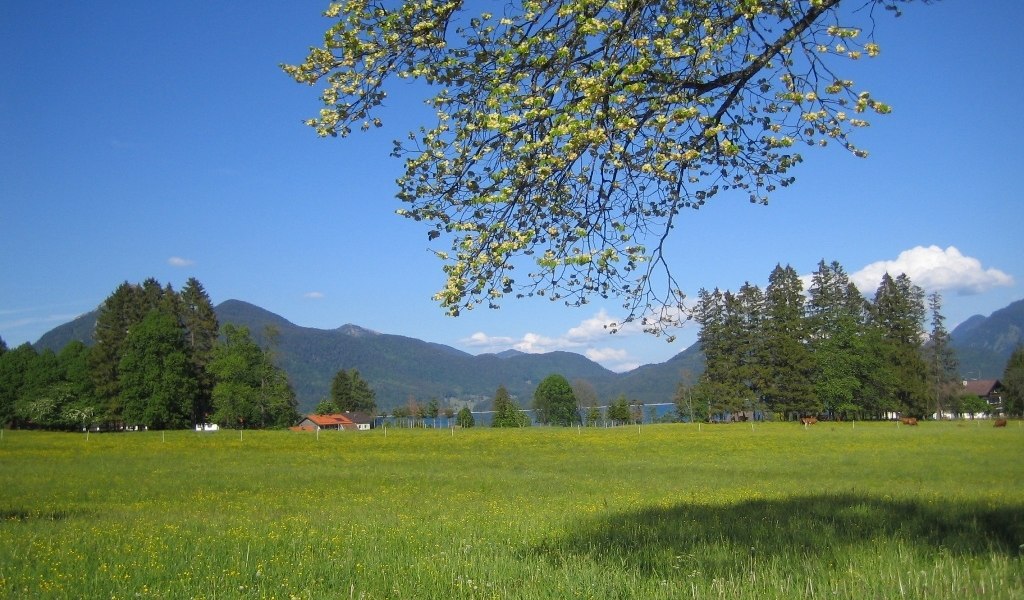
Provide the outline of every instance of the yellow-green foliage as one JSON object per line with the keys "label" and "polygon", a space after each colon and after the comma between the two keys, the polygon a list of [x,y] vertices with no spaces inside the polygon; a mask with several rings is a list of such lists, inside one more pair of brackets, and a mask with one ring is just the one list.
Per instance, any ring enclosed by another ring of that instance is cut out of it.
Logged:
{"label": "yellow-green foliage", "polygon": [[1024,592],[1021,546],[1024,542],[1024,426],[995,429],[988,423],[924,423],[917,428],[887,424],[822,423],[806,429],[794,424],[672,425],[604,429],[402,430],[321,433],[267,432],[183,432],[86,435],[6,431],[0,443],[0,596],[80,598],[816,598],[1021,598]]}

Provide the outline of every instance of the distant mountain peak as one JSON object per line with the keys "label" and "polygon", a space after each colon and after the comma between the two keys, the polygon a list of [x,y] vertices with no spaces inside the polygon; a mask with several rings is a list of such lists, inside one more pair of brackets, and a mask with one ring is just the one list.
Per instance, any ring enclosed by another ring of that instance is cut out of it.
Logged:
{"label": "distant mountain peak", "polygon": [[356,337],[377,336],[382,334],[378,332],[371,330],[352,324],[344,324],[336,329],[336,331],[345,335]]}
{"label": "distant mountain peak", "polygon": [[272,325],[281,329],[289,329],[297,327],[294,323],[268,310],[245,301],[234,299],[228,299],[215,306],[215,311],[221,324],[228,323],[244,324],[255,323],[261,323],[265,325]]}
{"label": "distant mountain peak", "polygon": [[505,359],[520,356],[526,354],[526,353],[513,349],[509,349],[495,354],[495,356]]}

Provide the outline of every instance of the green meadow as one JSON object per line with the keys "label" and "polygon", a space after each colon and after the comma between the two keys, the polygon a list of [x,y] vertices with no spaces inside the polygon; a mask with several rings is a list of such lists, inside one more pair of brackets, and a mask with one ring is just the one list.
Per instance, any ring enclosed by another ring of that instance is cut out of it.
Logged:
{"label": "green meadow", "polygon": [[982,421],[901,426],[891,423],[673,425],[588,429],[543,428],[296,433],[249,431],[83,434],[5,431],[0,442],[0,595],[13,598],[874,598],[1024,598],[1024,427],[1017,421],[999,430]]}

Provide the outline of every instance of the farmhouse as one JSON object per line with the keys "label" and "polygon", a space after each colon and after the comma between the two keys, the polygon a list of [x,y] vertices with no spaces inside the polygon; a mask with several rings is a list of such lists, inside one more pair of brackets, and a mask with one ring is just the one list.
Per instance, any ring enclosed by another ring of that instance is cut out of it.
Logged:
{"label": "farmhouse", "polygon": [[371,429],[373,420],[370,416],[359,413],[334,413],[321,415],[315,414],[308,415],[292,429],[313,430],[321,429],[340,430],[367,430]]}
{"label": "farmhouse", "polygon": [[988,414],[1001,414],[1003,409],[1003,403],[1002,394],[1004,389],[1002,383],[998,380],[972,380],[963,382],[964,389],[962,395],[974,395],[986,400],[989,406]]}

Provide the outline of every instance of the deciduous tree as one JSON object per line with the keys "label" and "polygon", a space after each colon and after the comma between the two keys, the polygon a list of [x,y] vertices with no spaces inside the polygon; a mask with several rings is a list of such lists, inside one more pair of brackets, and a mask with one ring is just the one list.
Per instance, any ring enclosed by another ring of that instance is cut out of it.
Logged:
{"label": "deciduous tree", "polygon": [[473,5],[461,1],[364,0],[332,4],[325,14],[335,22],[303,63],[282,66],[298,83],[323,86],[320,115],[307,121],[322,136],[347,136],[353,127],[381,126],[378,110],[394,80],[422,80],[437,122],[395,142],[394,156],[405,157],[405,173],[398,180],[398,197],[408,205],[398,213],[428,225],[428,237],[447,239],[451,251],[437,250],[448,281],[435,297],[450,315],[483,303],[494,305],[506,294],[541,295],[579,305],[594,295],[620,297],[630,316],[645,315],[648,330],[659,331],[681,313],[663,308],[683,302],[664,253],[664,241],[681,211],[700,207],[719,193],[736,190],[762,205],[778,187],[793,184],[792,168],[803,160],[797,147],[836,144],[861,157],[867,154],[852,143],[851,132],[868,124],[867,115],[888,113],[891,109],[840,72],[843,62],[879,54],[872,30],[878,9],[896,9],[902,0],[722,0],[697,2],[630,0],[526,0],[501,6],[498,12],[469,13]]}
{"label": "deciduous tree", "polygon": [[628,424],[632,418],[629,402],[625,394],[620,394],[608,407],[606,417],[610,422],[616,425]]}
{"label": "deciduous tree", "polygon": [[194,413],[198,390],[197,380],[182,330],[174,317],[159,310],[152,310],[139,324],[131,329],[125,341],[118,367],[120,378],[120,395],[124,420],[129,424],[136,424],[158,429],[187,427]]}
{"label": "deciduous tree", "polygon": [[533,405],[536,412],[538,422],[545,424],[571,426],[581,421],[577,408],[577,402],[572,387],[563,375],[553,373],[541,381],[535,391]]}
{"label": "deciduous tree", "polygon": [[215,383],[212,396],[214,412],[212,418],[217,423],[241,427],[283,427],[293,424],[297,419],[295,394],[284,371],[272,363],[265,351],[254,342],[248,329],[228,324],[223,327],[224,341],[215,346],[208,368],[213,375]]}

